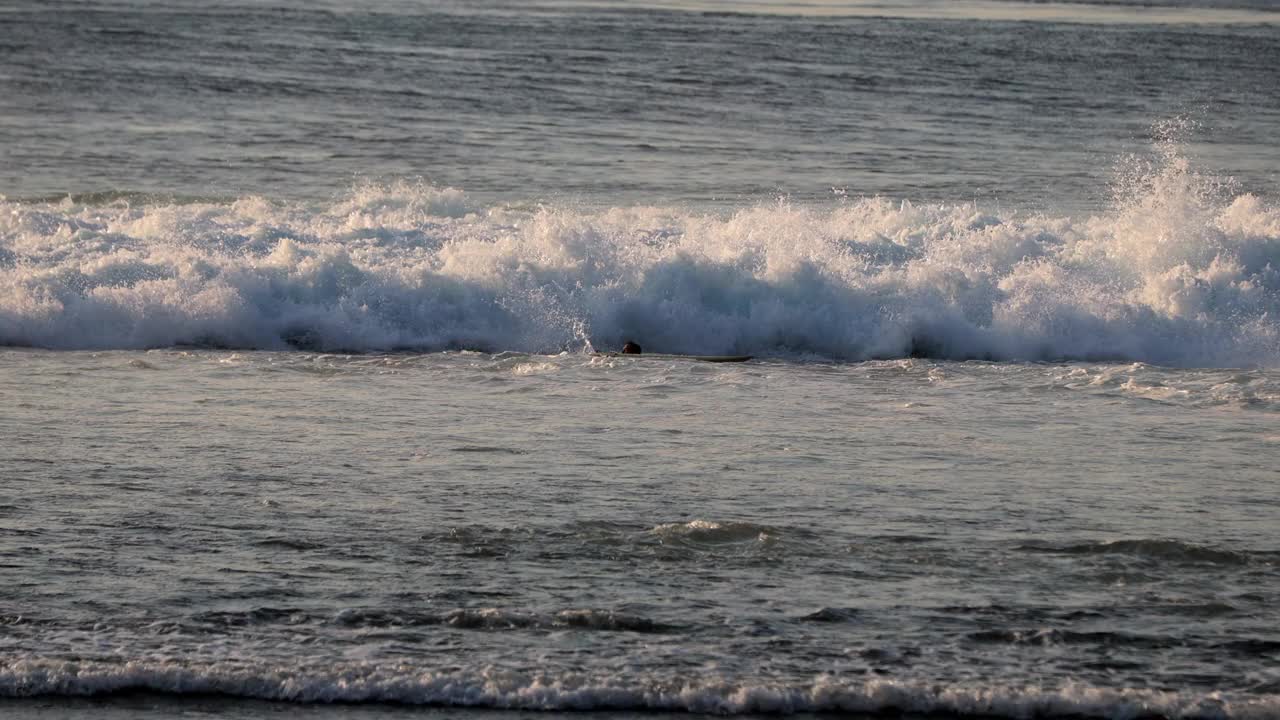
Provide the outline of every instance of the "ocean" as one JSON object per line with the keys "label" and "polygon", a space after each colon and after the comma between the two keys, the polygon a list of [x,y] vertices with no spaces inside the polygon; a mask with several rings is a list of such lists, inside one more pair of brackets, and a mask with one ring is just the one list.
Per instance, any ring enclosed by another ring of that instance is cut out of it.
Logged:
{"label": "ocean", "polygon": [[[22,0],[0,4],[0,710],[11,718],[270,717],[641,720],[659,715],[1280,719],[1280,8],[1262,0],[1070,4],[959,0],[409,2],[250,0]],[[703,355],[752,355],[747,362],[699,362]],[[640,356],[611,354],[629,340],[644,346]]]}

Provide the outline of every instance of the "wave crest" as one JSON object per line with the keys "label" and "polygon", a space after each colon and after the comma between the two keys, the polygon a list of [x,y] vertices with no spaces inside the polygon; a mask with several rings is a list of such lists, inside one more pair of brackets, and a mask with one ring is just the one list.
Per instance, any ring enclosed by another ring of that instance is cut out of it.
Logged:
{"label": "wave crest", "polygon": [[249,197],[231,203],[152,206],[0,203],[0,344],[61,348],[143,348],[190,344],[242,348],[371,351],[463,348],[539,352],[615,347],[630,338],[655,351],[703,354],[812,355],[844,360],[914,356],[1019,360],[1120,359],[1162,364],[1223,366],[1280,365],[1280,211],[1253,195],[1232,195],[1173,153],[1139,175],[1113,213],[1084,219],[982,211],[974,206],[922,205],[871,198],[809,208],[781,202],[717,215],[666,208],[478,207],[457,190],[407,184],[362,188],[328,205],[285,204]]}
{"label": "wave crest", "polygon": [[768,544],[776,541],[779,536],[779,530],[768,526],[746,522],[721,522],[698,519],[686,522],[661,524],[653,528],[652,533],[664,542],[693,545],[712,545],[745,543],[756,544]]}

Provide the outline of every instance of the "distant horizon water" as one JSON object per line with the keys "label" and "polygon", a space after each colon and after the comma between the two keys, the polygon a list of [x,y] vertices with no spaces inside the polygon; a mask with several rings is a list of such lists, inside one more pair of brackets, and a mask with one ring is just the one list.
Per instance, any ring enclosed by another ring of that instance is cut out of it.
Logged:
{"label": "distant horizon water", "polygon": [[[1116,165],[1129,155],[1147,153],[1154,124],[1187,117],[1200,127],[1182,138],[1185,153],[1201,171],[1235,179],[1242,191],[1269,198],[1280,194],[1273,133],[1280,110],[1272,88],[1277,55],[1273,25],[1173,22],[1160,12],[1202,12],[1218,18],[1280,16],[1259,6],[1189,3],[1060,5],[1004,2],[889,2],[873,7],[975,15],[965,19],[807,16],[813,8],[871,8],[862,2],[808,2],[775,16],[754,3],[724,3],[741,13],[675,12],[630,4],[550,2],[528,7],[499,3],[296,3],[200,5],[169,0],[123,3],[80,1],[13,5],[6,14],[10,68],[0,79],[10,103],[0,117],[0,194],[14,201],[122,194],[229,200],[247,196],[331,201],[359,184],[414,180],[461,189],[483,201],[735,207],[781,196],[812,203],[843,195],[1065,213],[1095,212],[1110,206]],[[1064,7],[1102,24],[1063,23],[1040,14]],[[983,20],[984,7],[1025,17],[1031,22]],[[1131,23],[1106,23],[1111,13],[1129,13]]]}

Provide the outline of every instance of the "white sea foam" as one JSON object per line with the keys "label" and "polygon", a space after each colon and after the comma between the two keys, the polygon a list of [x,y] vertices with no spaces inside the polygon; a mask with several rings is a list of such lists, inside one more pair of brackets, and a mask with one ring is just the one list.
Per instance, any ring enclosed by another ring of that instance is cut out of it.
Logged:
{"label": "white sea foam", "polygon": [[1220,693],[1203,694],[1069,685],[1054,689],[953,685],[885,680],[847,680],[825,675],[801,684],[743,683],[648,678],[642,674],[606,676],[528,674],[498,669],[437,673],[408,665],[353,664],[324,670],[229,661],[204,665],[184,662],[140,661],[117,663],[31,661],[19,660],[0,665],[0,697],[82,696],[139,690],[183,695],[214,693],[237,697],[309,703],[376,702],[532,710],[655,710],[721,714],[896,711],[1016,718],[1049,717],[1131,718],[1140,717],[1194,718],[1275,718],[1280,711],[1280,695],[1265,694],[1234,697]]}
{"label": "white sea foam", "polygon": [[654,527],[651,532],[666,541],[715,544],[726,543],[756,542],[765,543],[773,539],[777,531],[769,527],[746,522],[720,522],[699,519],[682,523],[666,523]]}
{"label": "white sea foam", "polygon": [[245,198],[233,203],[155,206],[0,203],[0,344],[69,349],[158,347],[187,344],[269,349],[374,350],[467,348],[545,352],[616,347],[631,338],[653,351],[815,356],[847,360],[924,355],[943,358],[1042,359],[1123,359],[1159,364],[1219,366],[1280,366],[1280,209],[1249,194],[1233,195],[1170,152],[1160,162],[1129,179],[1114,211],[1086,218],[984,212],[973,206],[920,205],[872,198],[815,207],[776,202],[718,215],[664,208],[476,207],[457,190],[405,184],[360,188],[339,202],[318,206]]}

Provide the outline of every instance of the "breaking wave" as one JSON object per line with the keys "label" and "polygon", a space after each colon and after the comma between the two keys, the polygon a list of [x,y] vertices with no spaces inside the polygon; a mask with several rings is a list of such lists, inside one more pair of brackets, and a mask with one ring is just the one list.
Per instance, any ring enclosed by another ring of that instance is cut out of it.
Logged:
{"label": "breaking wave", "polygon": [[1015,718],[1040,717],[1114,718],[1123,717],[1208,718],[1270,718],[1280,711],[1280,697],[1266,694],[1235,698],[1219,693],[1205,694],[1143,690],[1113,690],[1073,684],[1057,689],[982,687],[907,682],[887,679],[849,681],[826,675],[801,684],[745,684],[636,677],[548,676],[493,669],[436,673],[409,666],[354,665],[322,669],[260,665],[248,662],[228,662],[202,666],[179,662],[143,661],[117,663],[94,662],[18,661],[0,665],[0,697],[85,696],[144,691],[178,695],[202,694],[308,703],[385,703],[529,710],[590,710],[679,711],[716,714],[842,712],[903,712]]}
{"label": "breaking wave", "polygon": [[361,351],[472,349],[545,353],[616,348],[627,338],[660,352],[820,357],[843,360],[915,356],[1009,360],[1122,360],[1181,366],[1280,366],[1280,208],[1196,172],[1176,151],[1167,149],[1158,161],[1125,181],[1114,211],[1088,218],[989,212],[972,205],[919,205],[873,198],[806,207],[782,201],[720,214],[683,209],[477,206],[458,190],[411,184],[362,187],[335,203],[307,205],[250,197],[227,203],[134,205],[123,199],[97,205],[0,202],[0,344],[61,349],[153,348],[187,344],[232,348]]}
{"label": "breaking wave", "polygon": [[719,522],[700,519],[681,523],[667,523],[654,527],[652,533],[665,541],[671,542],[707,545],[746,543],[766,543],[778,537],[780,531],[767,526],[745,522]]}

